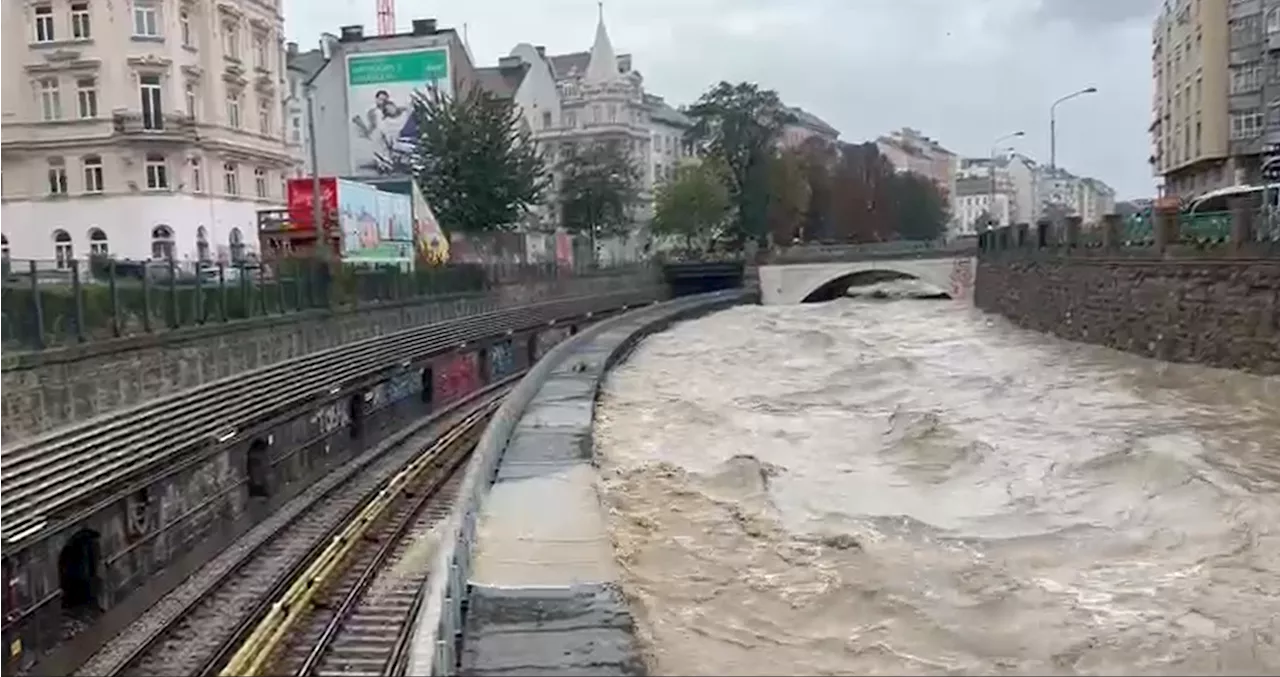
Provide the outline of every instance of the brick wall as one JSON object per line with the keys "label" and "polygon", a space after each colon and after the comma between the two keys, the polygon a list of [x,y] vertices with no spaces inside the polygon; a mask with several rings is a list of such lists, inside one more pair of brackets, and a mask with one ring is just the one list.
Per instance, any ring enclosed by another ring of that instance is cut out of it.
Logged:
{"label": "brick wall", "polygon": [[657,279],[652,271],[641,270],[631,274],[606,275],[500,287],[489,294],[449,299],[411,302],[335,312],[321,311],[186,329],[164,334],[144,336],[5,357],[0,408],[0,438],[7,445],[58,427],[78,422],[227,377],[341,345],[437,321],[532,303],[556,297],[585,296],[653,285]]}
{"label": "brick wall", "polygon": [[1000,314],[1026,328],[1051,333],[1066,339],[1103,345],[1169,361],[1192,362],[1269,374],[1280,374],[1280,257],[1226,258],[1087,257],[1026,250],[984,254],[979,260],[974,301],[981,310]]}

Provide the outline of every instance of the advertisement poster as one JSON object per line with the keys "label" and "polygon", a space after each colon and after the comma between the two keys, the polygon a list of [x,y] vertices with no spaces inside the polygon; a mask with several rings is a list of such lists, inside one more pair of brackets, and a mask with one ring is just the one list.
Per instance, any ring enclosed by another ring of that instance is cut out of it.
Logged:
{"label": "advertisement poster", "polygon": [[408,223],[410,218],[410,204],[407,196],[386,193],[368,185],[353,181],[341,180],[338,186],[338,199],[342,232],[342,254],[344,261],[354,263],[383,264],[405,266],[412,263],[412,242],[410,237],[398,242],[391,238],[395,222]]}
{"label": "advertisement poster", "polygon": [[[289,179],[287,185],[287,205],[290,221],[295,229],[314,230],[313,219],[313,180],[309,178]],[[322,201],[322,213],[333,214],[337,209],[337,180],[330,177],[322,177],[320,181]]]}
{"label": "advertisement poster", "polygon": [[421,259],[431,265],[440,265],[449,262],[449,243],[419,185],[415,180],[412,184],[412,206],[414,234]]}
{"label": "advertisement poster", "polygon": [[347,55],[348,110],[352,116],[349,137],[353,173],[360,175],[412,174],[411,157],[418,132],[412,113],[412,102],[415,94],[425,95],[432,87],[447,95],[452,95],[450,72],[447,47]]}

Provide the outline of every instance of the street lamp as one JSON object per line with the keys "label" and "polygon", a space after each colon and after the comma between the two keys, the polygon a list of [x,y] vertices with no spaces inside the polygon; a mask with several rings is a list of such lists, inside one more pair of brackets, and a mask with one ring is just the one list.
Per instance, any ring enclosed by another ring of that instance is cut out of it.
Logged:
{"label": "street lamp", "polygon": [[[1024,131],[1019,131],[1001,136],[992,143],[989,162],[989,177],[990,179],[988,213],[988,230],[994,225],[994,213],[996,198],[996,174],[995,169],[998,147],[1002,142],[1026,136]],[[1012,150],[1011,146],[1008,150]]]}
{"label": "street lamp", "polygon": [[1060,104],[1066,101],[1083,95],[1095,93],[1098,91],[1096,87],[1090,86],[1057,99],[1050,107],[1050,140],[1051,144],[1050,155],[1050,165],[1051,169],[1056,169],[1056,107]]}

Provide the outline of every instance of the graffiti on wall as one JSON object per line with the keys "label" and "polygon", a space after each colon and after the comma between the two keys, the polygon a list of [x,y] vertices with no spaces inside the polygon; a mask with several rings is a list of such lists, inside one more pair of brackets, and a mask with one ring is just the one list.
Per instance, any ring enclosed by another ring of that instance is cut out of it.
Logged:
{"label": "graffiti on wall", "polygon": [[159,567],[168,562],[174,552],[183,549],[224,519],[237,519],[243,507],[236,492],[227,493],[217,500],[211,500],[237,481],[231,465],[229,452],[223,451],[194,469],[183,479],[165,483],[159,497],[157,511],[159,532],[152,553],[153,565]]}
{"label": "graffiti on wall", "polygon": [[412,372],[402,372],[372,388],[366,398],[366,408],[370,411],[393,405],[402,400],[416,394],[420,387],[420,378]]}
{"label": "graffiti on wall", "polygon": [[505,340],[487,348],[488,382],[492,383],[512,374],[516,371],[516,364],[512,340]]}
{"label": "graffiti on wall", "polygon": [[951,297],[956,300],[968,300],[971,296],[974,282],[973,259],[969,258],[958,258],[954,260],[950,278],[951,287],[950,292]]}
{"label": "graffiti on wall", "polygon": [[347,426],[351,423],[351,414],[347,400],[343,399],[327,404],[314,412],[310,419],[310,423],[320,436],[328,435]]}
{"label": "graffiti on wall", "polygon": [[477,353],[466,353],[446,358],[437,363],[433,371],[433,390],[439,402],[444,403],[456,400],[473,392],[480,387],[479,361]]}

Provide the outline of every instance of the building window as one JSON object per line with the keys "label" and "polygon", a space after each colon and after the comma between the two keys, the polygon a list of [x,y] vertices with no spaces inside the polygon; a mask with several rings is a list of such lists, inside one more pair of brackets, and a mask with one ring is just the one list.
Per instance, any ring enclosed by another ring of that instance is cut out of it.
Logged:
{"label": "building window", "polygon": [[104,175],[102,157],[95,155],[84,156],[82,161],[84,181],[84,191],[90,193],[99,193],[104,191]]}
{"label": "building window", "polygon": [[54,249],[56,265],[57,269],[66,269],[70,267],[71,262],[74,258],[73,245],[71,236],[65,230],[59,229],[53,233]]}
{"label": "building window", "polygon": [[134,35],[140,37],[160,37],[159,8],[150,0],[134,0],[133,14],[134,24]]}
{"label": "building window", "polygon": [[239,60],[240,56],[239,47],[239,30],[237,25],[231,21],[223,23],[224,45],[225,56],[232,59]]}
{"label": "building window", "polygon": [[87,2],[74,2],[71,6],[71,14],[72,36],[76,39],[89,39],[91,36],[89,6]]}
{"label": "building window", "polygon": [[230,232],[229,237],[230,252],[231,260],[236,263],[245,262],[245,247],[242,234],[238,227],[233,227]]}
{"label": "building window", "polygon": [[180,36],[183,47],[194,47],[193,35],[191,23],[190,10],[184,8],[180,10],[179,15]]}
{"label": "building window", "polygon": [[89,252],[91,257],[105,257],[109,256],[109,249],[107,235],[100,229],[95,227],[90,229],[88,234],[89,240]]}
{"label": "building window", "polygon": [[142,75],[139,80],[143,128],[149,130],[163,130],[163,125],[161,84],[159,75]]}
{"label": "building window", "polygon": [[1264,115],[1256,110],[1248,112],[1242,112],[1232,113],[1230,135],[1233,140],[1242,140],[1256,138],[1262,134],[1264,127]]}
{"label": "building window", "polygon": [[[10,258],[9,244],[6,236],[0,233],[0,258],[2,258],[4,262],[8,262]],[[9,608],[15,608],[14,606]]]}
{"label": "building window", "polygon": [[261,134],[266,135],[271,135],[271,101],[265,97],[259,98],[258,107],[259,129]]}
{"label": "building window", "polygon": [[268,53],[267,40],[266,36],[257,33],[254,37],[254,66],[258,69],[266,70],[268,66]]}
{"label": "building window", "polygon": [[267,196],[267,178],[265,169],[261,168],[255,168],[254,172],[255,182],[255,191],[258,198],[265,199]]}
{"label": "building window", "polygon": [[193,119],[196,117],[197,97],[197,85],[192,82],[188,82],[185,86],[185,94],[186,112],[188,117]]}
{"label": "building window", "polygon": [[1266,31],[1268,35],[1280,33],[1280,8],[1272,8],[1267,10],[1266,19]]}
{"label": "building window", "polygon": [[239,129],[241,127],[240,94],[236,92],[227,94],[227,112],[228,124],[233,128]]}
{"label": "building window", "polygon": [[1231,67],[1231,84],[1230,89],[1232,94],[1239,94],[1258,90],[1261,86],[1264,75],[1262,62],[1257,61]]}
{"label": "building window", "polygon": [[167,178],[167,163],[165,157],[159,154],[147,154],[145,163],[146,187],[151,190],[164,190],[168,189],[169,185]]}
{"label": "building window", "polygon": [[161,224],[152,229],[152,259],[169,260],[174,259],[174,235],[172,230],[168,226]]}
{"label": "building window", "polygon": [[39,43],[53,42],[55,39],[53,10],[51,6],[45,5],[34,8],[35,20],[34,28],[35,30],[35,41]]}
{"label": "building window", "polygon": [[60,157],[49,158],[49,167],[47,172],[49,191],[49,195],[65,195],[68,191],[68,180],[64,160]]}
{"label": "building window", "polygon": [[41,107],[42,119],[46,121],[53,121],[60,120],[62,116],[59,87],[59,82],[57,76],[39,79],[37,86]]}
{"label": "building window", "polygon": [[191,158],[190,162],[191,166],[192,186],[193,193],[201,193],[204,191],[202,166],[200,158]]}
{"label": "building window", "polygon": [[207,230],[204,226],[199,226],[197,230],[197,256],[199,261],[203,263],[209,263],[211,259]]}
{"label": "building window", "polygon": [[552,115],[551,111],[542,111],[542,129],[550,129],[552,125]]}
{"label": "building window", "polygon": [[228,162],[224,164],[224,185],[225,193],[229,195],[239,195],[238,174],[238,166],[233,162]]}
{"label": "building window", "polygon": [[292,139],[293,143],[301,143],[301,123],[299,115],[292,118]]}
{"label": "building window", "polygon": [[78,114],[81,119],[97,118],[98,110],[96,90],[96,80],[93,78],[81,78],[77,80],[77,100]]}

